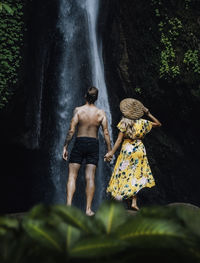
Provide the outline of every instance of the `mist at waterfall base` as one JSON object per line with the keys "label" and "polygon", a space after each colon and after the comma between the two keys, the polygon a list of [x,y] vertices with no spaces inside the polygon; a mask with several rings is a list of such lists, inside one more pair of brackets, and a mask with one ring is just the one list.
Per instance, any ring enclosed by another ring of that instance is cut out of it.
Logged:
{"label": "mist at waterfall base", "polygon": [[[40,203],[53,204],[57,203],[66,204],[66,185],[68,174],[68,163],[62,159],[62,152],[65,139],[75,107],[85,104],[84,96],[89,86],[95,85],[99,90],[99,98],[96,104],[105,111],[108,118],[110,133],[112,137],[111,124],[112,123],[104,75],[101,44],[101,37],[98,33],[98,22],[99,8],[98,1],[88,0],[60,0],[59,3],[54,3],[55,7],[55,13],[51,14],[45,9],[45,6],[41,6],[40,15],[36,15],[36,18],[32,18],[32,23],[30,27],[38,28],[38,34],[35,38],[31,29],[31,37],[33,41],[29,48],[29,56],[28,60],[32,62],[29,69],[26,107],[25,110],[25,131],[20,141],[26,147],[23,150],[23,173],[27,176],[26,183],[29,190],[24,192],[16,191],[22,198],[16,195],[16,199],[26,203],[25,208]],[[100,147],[100,152],[99,161],[95,178],[96,188],[92,207],[95,211],[104,199],[108,198],[106,191],[106,187],[111,174],[111,165],[104,162],[103,157],[107,151],[101,128],[99,133]],[[85,164],[83,163],[77,179],[76,191],[74,195],[73,205],[85,210],[86,201],[85,188],[86,187],[84,170]],[[23,209],[23,204],[13,204],[14,208],[10,208],[11,211]],[[74,143],[74,138],[70,144],[69,150],[69,154]],[[49,22],[41,23],[41,20],[45,21],[45,15]],[[52,21],[48,20],[51,15],[52,15]]]}

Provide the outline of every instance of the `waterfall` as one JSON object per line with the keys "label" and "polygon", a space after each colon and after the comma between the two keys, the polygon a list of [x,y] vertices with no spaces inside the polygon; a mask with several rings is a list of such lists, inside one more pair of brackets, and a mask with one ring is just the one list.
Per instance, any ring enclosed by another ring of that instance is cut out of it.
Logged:
{"label": "waterfall", "polygon": [[[85,0],[85,8],[87,16],[88,24],[89,35],[89,39],[90,57],[92,69],[92,79],[93,85],[97,87],[99,91],[99,97],[97,102],[97,106],[105,111],[108,120],[108,124],[109,132],[111,139],[111,144],[113,142],[111,125],[112,121],[111,113],[109,104],[107,90],[105,80],[104,71],[104,67],[102,53],[102,44],[101,37],[98,37],[97,32],[97,25],[100,6],[100,0]],[[103,135],[101,129],[99,137],[101,144],[100,153],[100,159],[98,168],[97,173],[97,177],[98,179],[97,184],[99,185],[98,190],[98,203],[101,203],[102,199],[103,199],[106,186],[105,181],[104,175],[111,172],[110,169],[105,169],[106,164],[103,161],[103,157],[107,149],[104,147],[102,147],[103,143]]]}
{"label": "waterfall", "polygon": [[[102,55],[102,46],[101,39],[97,34],[100,0],[59,0],[59,14],[55,30],[56,37],[53,44],[54,53],[52,55],[52,45],[49,43],[44,43],[49,47],[48,52],[44,52],[44,58],[38,58],[38,61],[44,61],[40,76],[39,86],[40,94],[40,100],[35,108],[40,108],[36,139],[38,137],[39,147],[37,158],[37,162],[34,174],[38,179],[37,186],[35,186],[35,192],[40,191],[42,201],[49,203],[65,203],[66,199],[66,185],[68,174],[68,163],[62,159],[62,152],[65,139],[75,107],[85,104],[84,96],[89,86],[96,86],[99,91],[99,97],[97,102],[97,106],[105,111],[107,116],[111,138],[112,142],[112,132],[111,125],[112,121],[104,75],[104,69]],[[100,149],[100,158],[96,175],[96,187],[93,205],[93,210],[97,209],[99,205],[106,196],[106,187],[111,174],[111,166],[103,161],[104,154],[106,153],[106,147],[101,129],[99,130]],[[85,184],[84,165],[80,170],[77,180],[77,188],[74,196],[74,200],[73,204],[83,209],[85,206]],[[74,138],[69,147],[69,154],[71,150],[74,142]],[[38,117],[38,111],[34,114]]]}
{"label": "waterfall", "polygon": [[[100,1],[98,0],[66,0],[61,0],[59,28],[63,35],[64,44],[63,55],[63,59],[60,65],[61,70],[60,79],[60,104],[63,104],[60,114],[61,126],[61,141],[63,142],[67,131],[74,107],[82,105],[84,102],[83,96],[89,86],[96,86],[99,91],[99,97],[97,102],[97,106],[105,111],[108,120],[110,137],[112,142],[112,131],[111,126],[112,120],[109,105],[104,75],[104,69],[102,55],[102,44],[99,37],[97,45],[97,25]],[[106,152],[105,141],[104,143],[102,131],[100,130],[99,134],[100,146],[100,158],[96,175],[96,188],[94,200],[94,208],[97,208],[105,196],[106,186],[111,172],[110,167],[111,166],[103,162],[103,157]],[[79,186],[84,184],[84,170],[82,169],[79,174]],[[81,190],[77,185],[77,192],[81,192],[82,196],[85,193],[84,186]],[[78,196],[76,201],[78,204],[85,197],[81,196]]]}
{"label": "waterfall", "polygon": [[109,127],[109,132],[112,138],[112,132],[111,125],[112,121],[109,104],[108,99],[107,91],[104,74],[104,67],[102,55],[102,43],[101,38],[98,38],[98,44],[97,41],[97,23],[99,7],[99,0],[86,0],[86,4],[85,6],[87,14],[88,20],[89,35],[90,43],[89,43],[91,58],[90,56],[92,67],[92,79],[93,83],[99,90],[99,98],[97,104],[98,107],[103,109],[106,113],[108,119]]}

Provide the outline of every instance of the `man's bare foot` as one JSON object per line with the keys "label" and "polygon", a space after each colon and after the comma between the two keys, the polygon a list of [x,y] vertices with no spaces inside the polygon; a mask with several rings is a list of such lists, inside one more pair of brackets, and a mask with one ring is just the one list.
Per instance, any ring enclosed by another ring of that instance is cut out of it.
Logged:
{"label": "man's bare foot", "polygon": [[87,216],[92,216],[96,214],[91,210],[87,210],[86,213]]}

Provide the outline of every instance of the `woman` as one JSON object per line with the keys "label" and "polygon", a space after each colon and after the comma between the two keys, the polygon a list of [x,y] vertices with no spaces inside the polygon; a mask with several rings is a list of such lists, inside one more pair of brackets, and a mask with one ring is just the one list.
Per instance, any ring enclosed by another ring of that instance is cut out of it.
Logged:
{"label": "woman", "polygon": [[[142,140],[147,133],[154,127],[160,127],[161,123],[157,120],[141,102],[135,99],[127,98],[122,100],[120,104],[120,109],[123,116],[121,120],[117,126],[119,130],[118,137],[114,145],[112,150],[108,152],[105,156],[105,161],[111,161],[112,158],[116,151],[123,141],[120,153],[117,159],[107,190],[116,200],[122,200],[131,198],[132,202],[131,207],[135,210],[139,210],[137,203],[137,196],[138,191],[145,187],[151,188],[155,185],[155,181],[152,175],[151,171],[146,154],[146,151]],[[145,113],[151,120],[151,121],[141,118]]]}

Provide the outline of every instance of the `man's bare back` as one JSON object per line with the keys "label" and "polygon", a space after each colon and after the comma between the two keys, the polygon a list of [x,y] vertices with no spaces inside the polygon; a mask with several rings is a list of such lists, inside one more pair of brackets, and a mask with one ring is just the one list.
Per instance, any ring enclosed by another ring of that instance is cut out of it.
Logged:
{"label": "man's bare back", "polygon": [[110,138],[108,130],[108,125],[106,115],[104,111],[100,109],[97,108],[94,104],[90,104],[86,102],[86,104],[82,106],[75,108],[73,117],[71,121],[70,126],[65,142],[63,157],[66,161],[68,157],[68,153],[67,149],[68,145],[72,138],[75,132],[76,126],[77,128],[77,137],[86,137],[97,138],[98,136],[98,131],[100,126],[102,127],[104,138],[106,142],[108,150],[110,150],[111,149]]}
{"label": "man's bare back", "polygon": [[94,104],[98,97],[98,90],[94,87],[90,87],[85,95],[86,103],[85,105],[75,108],[74,112],[66,138],[63,150],[63,159],[68,161],[68,146],[77,128],[77,133],[75,142],[69,158],[69,172],[67,184],[67,200],[66,204],[71,206],[73,197],[76,187],[76,179],[83,160],[85,160],[85,167],[86,189],[86,214],[90,216],[95,213],[91,210],[91,206],[95,189],[95,184],[94,179],[95,173],[99,158],[99,149],[98,132],[101,125],[104,137],[109,152],[111,149],[110,136],[109,136],[107,119],[104,111],[97,108]]}
{"label": "man's bare back", "polygon": [[91,104],[87,104],[80,107],[77,107],[75,110],[75,114],[79,115],[78,116],[78,124],[77,137],[92,137],[97,138],[98,136],[98,132],[100,125],[103,125],[104,117],[105,119],[105,114],[103,110],[97,108],[94,104],[90,105]]}

